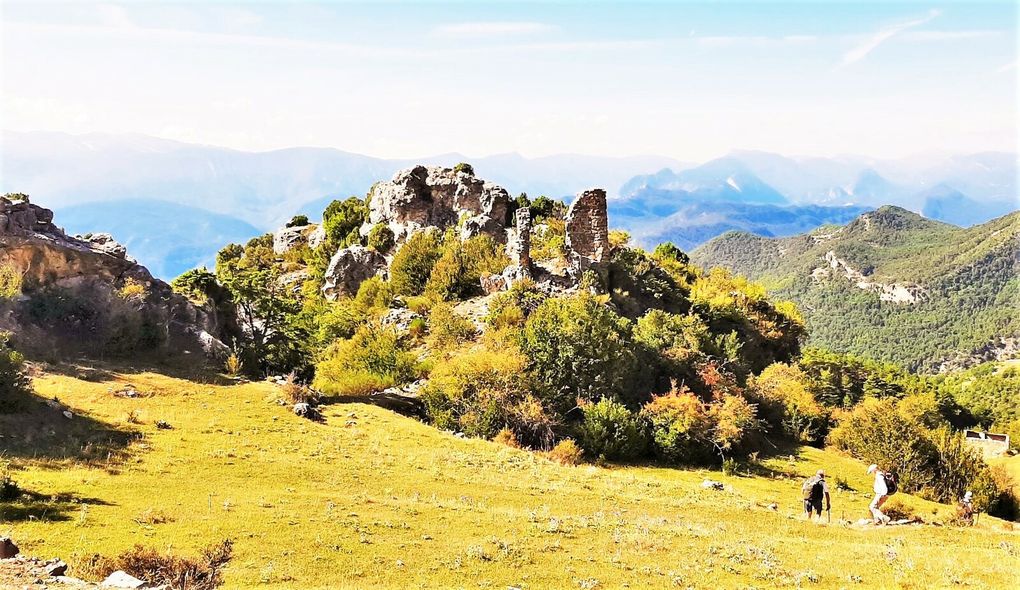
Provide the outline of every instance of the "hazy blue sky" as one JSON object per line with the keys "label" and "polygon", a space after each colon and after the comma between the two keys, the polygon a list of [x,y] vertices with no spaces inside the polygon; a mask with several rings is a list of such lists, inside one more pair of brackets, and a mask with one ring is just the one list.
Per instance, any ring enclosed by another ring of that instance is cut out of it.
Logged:
{"label": "hazy blue sky", "polygon": [[737,148],[820,155],[855,153],[886,157],[929,151],[1016,150],[1017,137],[1017,5],[1013,1],[990,4],[902,2],[830,3],[459,3],[176,3],[6,2],[2,3],[2,127],[17,130],[135,132],[182,140],[256,150],[302,145],[328,146],[385,157],[408,157],[455,151],[476,156],[515,150],[529,156],[566,152],[613,155],[659,154],[700,161]]}

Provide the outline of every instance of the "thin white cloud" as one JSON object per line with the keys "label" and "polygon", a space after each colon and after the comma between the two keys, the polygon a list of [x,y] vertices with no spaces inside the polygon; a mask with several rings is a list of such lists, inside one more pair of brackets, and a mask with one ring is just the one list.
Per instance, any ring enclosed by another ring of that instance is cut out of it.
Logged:
{"label": "thin white cloud", "polygon": [[539,22],[511,21],[490,21],[488,22],[475,22],[453,23],[437,26],[431,32],[433,36],[448,37],[474,37],[497,36],[522,36],[549,33],[558,30],[558,26]]}
{"label": "thin white cloud", "polygon": [[1015,60],[1012,62],[1004,65],[996,70],[996,74],[1000,74],[1015,70],[1018,68],[1018,60]]}
{"label": "thin white cloud", "polygon": [[863,59],[882,44],[907,30],[927,23],[939,16],[941,11],[933,8],[925,17],[895,24],[879,30],[864,41],[843,55],[842,64],[844,66],[855,63]]}

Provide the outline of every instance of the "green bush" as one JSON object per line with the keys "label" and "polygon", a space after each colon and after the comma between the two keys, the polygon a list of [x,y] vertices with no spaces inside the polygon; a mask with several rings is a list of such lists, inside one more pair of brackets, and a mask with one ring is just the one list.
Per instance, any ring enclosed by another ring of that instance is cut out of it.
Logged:
{"label": "green bush", "polygon": [[10,466],[9,462],[4,461],[0,463],[0,501],[10,502],[18,499],[22,493],[20,486],[15,482],[11,474]]}
{"label": "green bush", "polygon": [[523,326],[525,321],[548,296],[538,290],[533,281],[527,279],[514,282],[508,290],[495,295],[490,299],[486,321],[491,326],[498,329],[508,327],[518,328]]}
{"label": "green bush", "polygon": [[22,283],[22,274],[12,265],[8,263],[0,264],[0,301],[7,299],[12,299],[21,293]]}
{"label": "green bush", "polygon": [[366,204],[363,200],[352,196],[345,200],[334,200],[324,209],[322,226],[325,236],[323,245],[328,252],[334,252],[338,249],[360,242],[359,229],[368,217],[368,209]]}
{"label": "green bush", "polygon": [[305,215],[300,215],[300,214],[292,217],[290,221],[286,225],[287,228],[294,227],[301,227],[309,225],[309,218]]}
{"label": "green bush", "polygon": [[390,267],[390,274],[393,287],[398,295],[413,296],[422,294],[437,262],[442,255],[441,249],[442,237],[438,231],[432,230],[424,230],[413,234],[407,240],[397,251]]}
{"label": "green bush", "polygon": [[453,171],[460,173],[464,173],[473,177],[475,173],[472,165],[464,162],[460,162],[454,166]]}
{"label": "green bush", "polygon": [[447,238],[443,246],[440,258],[436,261],[425,287],[425,293],[444,300],[463,300],[483,294],[480,282],[482,275],[501,273],[509,263],[509,259],[505,254],[502,246],[495,242],[491,236],[482,234],[462,241],[451,236]]}
{"label": "green bush", "polygon": [[504,429],[510,430],[516,440],[527,446],[547,449],[552,443],[555,423],[541,402],[532,394],[530,381],[525,370],[526,358],[513,348],[495,351],[482,348],[463,351],[436,367],[432,372],[427,386],[423,389],[422,398],[431,419],[438,428],[463,432],[475,437],[492,438]]}
{"label": "green bush", "polygon": [[592,402],[607,397],[633,403],[649,391],[647,376],[639,365],[631,336],[631,323],[605,306],[604,299],[585,293],[574,296],[546,299],[528,318],[520,338],[522,350],[530,360],[530,368],[551,407],[564,414],[574,407],[579,399]]}
{"label": "green bush", "polygon": [[393,302],[395,296],[392,284],[387,282],[379,276],[373,276],[362,282],[354,298],[355,307],[363,314],[368,314],[374,310],[376,311],[388,309]]}
{"label": "green bush", "polygon": [[458,314],[453,310],[453,306],[448,303],[441,302],[433,305],[428,317],[428,335],[426,339],[426,344],[430,351],[437,353],[445,352],[475,337],[476,331],[474,324],[469,320]]}
{"label": "green bush", "polygon": [[685,264],[689,264],[689,256],[671,242],[665,242],[658,244],[654,250],[653,255],[658,258],[667,259]]}
{"label": "green bush", "polygon": [[378,223],[372,227],[367,238],[367,245],[372,248],[383,254],[387,254],[391,250],[395,243],[395,237],[393,232],[386,223]]}
{"label": "green bush", "polygon": [[395,329],[372,323],[359,326],[352,338],[338,341],[328,347],[317,366],[313,386],[328,395],[364,395],[409,381],[414,377],[416,365],[415,356],[405,349]]}
{"label": "green bush", "polygon": [[648,444],[647,437],[642,419],[622,404],[606,397],[597,402],[582,406],[583,418],[578,428],[578,440],[589,457],[610,460],[632,460],[644,455]]}
{"label": "green bush", "polygon": [[0,332],[0,413],[8,413],[20,409],[21,402],[20,395],[29,389],[29,382],[27,377],[24,373],[24,357],[9,346],[10,334],[6,332]]}
{"label": "green bush", "polygon": [[827,429],[827,412],[817,401],[808,389],[806,375],[795,365],[776,363],[766,368],[760,375],[751,378],[748,383],[748,393],[758,406],[763,418],[773,432],[781,433],[796,441],[812,443],[820,441]]}
{"label": "green bush", "polygon": [[652,449],[655,455],[667,463],[680,465],[706,463],[712,459],[711,443],[714,426],[710,415],[701,400],[685,389],[674,390],[664,395],[655,397],[642,408],[641,414],[648,424]]}

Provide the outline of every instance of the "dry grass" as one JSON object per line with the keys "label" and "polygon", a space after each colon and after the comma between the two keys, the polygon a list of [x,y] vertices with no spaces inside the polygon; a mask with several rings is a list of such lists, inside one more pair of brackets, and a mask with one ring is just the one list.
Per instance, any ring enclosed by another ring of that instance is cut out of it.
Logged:
{"label": "dry grass", "polygon": [[[233,539],[233,558],[222,571],[226,588],[589,588],[840,587],[939,588],[963,583],[973,588],[1011,588],[1020,569],[1020,534],[1006,530],[1009,524],[983,516],[978,527],[963,529],[927,526],[860,529],[836,523],[866,517],[869,483],[861,463],[816,449],[802,449],[793,457],[775,457],[733,474],[640,467],[561,466],[542,456],[486,441],[461,439],[384,410],[359,404],[325,406],[323,424],[301,419],[275,403],[281,392],[268,382],[216,386],[147,373],[112,373],[103,382],[45,373],[34,380],[42,396],[57,396],[80,417],[45,423],[52,428],[69,428],[84,418],[96,425],[119,423],[126,413],[138,406],[148,418],[127,448],[100,464],[96,458],[36,459],[8,438],[0,438],[0,449],[18,466],[17,481],[42,505],[0,504],[0,536],[10,534],[27,554],[63,557],[71,563],[70,575],[83,572],[91,555],[119,556],[138,544],[163,554],[194,556],[226,539]],[[808,523],[800,519],[800,479],[822,467],[854,489],[833,491],[833,525]],[[110,380],[130,381],[154,395],[129,400],[110,394]],[[897,499],[920,515],[940,507],[902,494]],[[726,483],[725,492],[700,488],[706,477]],[[157,430],[156,421],[173,423],[173,430]]]}

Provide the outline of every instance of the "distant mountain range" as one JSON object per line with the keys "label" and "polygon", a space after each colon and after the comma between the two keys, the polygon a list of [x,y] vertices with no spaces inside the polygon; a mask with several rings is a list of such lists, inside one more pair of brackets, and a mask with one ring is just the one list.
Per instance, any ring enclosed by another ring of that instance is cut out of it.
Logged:
{"label": "distant mountain range", "polygon": [[[415,159],[386,160],[328,148],[294,148],[263,152],[248,152],[133,135],[4,132],[0,191],[26,192],[41,204],[60,211],[60,219],[74,231],[109,231],[157,275],[170,279],[193,263],[209,262],[221,245],[218,238],[240,241],[277,227],[296,213],[305,213],[315,220],[331,199],[365,194],[373,183],[413,164],[450,165],[463,161],[472,163],[478,176],[502,185],[512,192],[568,199],[583,188],[605,187],[610,195],[610,224],[630,231],[643,246],[669,240],[690,249],[727,230],[743,230],[766,236],[788,236],[827,223],[844,223],[866,209],[888,203],[900,204],[934,218],[968,226],[1016,208],[1016,155],[992,153],[883,161],[855,156],[828,158],[794,158],[762,152],[741,151],[697,166],[660,155],[612,158],[565,154],[530,159],[511,153],[474,159],[455,153]],[[192,227],[180,220],[196,220]]]}
{"label": "distant mountain range", "polygon": [[1017,248],[1020,238],[1020,212],[1011,213],[986,223],[965,229],[926,218],[901,208],[888,206],[863,214],[844,226],[826,226],[802,235],[778,239],[734,231],[712,239],[692,252],[692,260],[705,267],[722,267],[764,283],[778,296],[795,301],[807,319],[811,343],[837,351],[850,352],[899,363],[912,369],[937,370],[943,360],[1020,337],[1020,260]]}

